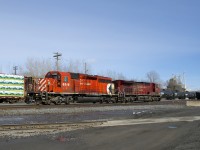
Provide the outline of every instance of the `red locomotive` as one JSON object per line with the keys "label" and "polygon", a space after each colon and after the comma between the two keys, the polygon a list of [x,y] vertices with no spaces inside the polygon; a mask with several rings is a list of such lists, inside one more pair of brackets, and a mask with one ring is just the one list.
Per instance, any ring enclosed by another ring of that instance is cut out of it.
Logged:
{"label": "red locomotive", "polygon": [[112,82],[114,83],[116,90],[116,94],[118,94],[118,98],[119,100],[130,101],[142,100],[143,101],[159,101],[160,99],[160,94],[159,96],[160,90],[160,89],[157,84],[154,83],[142,82],[129,81],[123,80],[116,80]]}
{"label": "red locomotive", "polygon": [[53,103],[58,104],[65,103],[67,104],[74,101],[78,101],[79,99],[87,97],[88,98],[99,98],[101,102],[104,99],[111,98],[114,93],[114,85],[111,78],[100,76],[95,75],[95,76],[91,75],[75,73],[67,72],[49,71],[46,75],[44,79],[40,79],[39,78],[37,87],[34,92],[29,92],[26,101],[29,101],[36,100],[36,102],[41,103],[48,104]]}
{"label": "red locomotive", "polygon": [[51,71],[46,74],[45,78],[36,80],[30,80],[29,85],[32,86],[32,92],[30,89],[27,94],[26,102],[35,101],[38,103],[48,104],[52,103],[59,104],[63,103],[68,104],[71,102],[78,102],[81,100],[86,100],[90,99],[94,102],[129,102],[137,100],[150,101],[160,100],[160,96],[159,92],[160,92],[158,85],[154,83],[139,82],[120,80],[112,81],[112,78],[94,75],[80,74],[78,73]]}

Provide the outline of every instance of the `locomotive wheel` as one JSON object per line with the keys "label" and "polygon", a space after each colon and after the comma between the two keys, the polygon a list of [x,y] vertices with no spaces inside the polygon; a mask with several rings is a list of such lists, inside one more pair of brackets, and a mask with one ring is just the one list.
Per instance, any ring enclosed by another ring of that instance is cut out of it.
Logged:
{"label": "locomotive wheel", "polygon": [[112,102],[111,98],[105,98],[104,97],[103,102],[107,103],[107,104]]}
{"label": "locomotive wheel", "polygon": [[76,96],[77,97],[73,97],[73,103],[76,103],[78,101],[78,97]]}
{"label": "locomotive wheel", "polygon": [[71,104],[70,103],[69,100],[66,100],[65,103],[67,105]]}
{"label": "locomotive wheel", "polygon": [[116,102],[117,100],[116,99],[112,99],[113,100],[110,102],[114,103],[118,103]]}
{"label": "locomotive wheel", "polygon": [[103,102],[102,98],[99,102],[101,105]]}
{"label": "locomotive wheel", "polygon": [[15,100],[10,100],[9,102],[8,100],[9,104],[11,104],[18,102]]}
{"label": "locomotive wheel", "polygon": [[71,98],[72,97],[67,96],[69,97],[65,97],[65,104],[68,105],[70,104]]}
{"label": "locomotive wheel", "polygon": [[61,105],[61,102],[59,101],[54,102],[55,105]]}
{"label": "locomotive wheel", "polygon": [[132,104],[135,100],[135,98],[134,97],[130,97],[130,101]]}
{"label": "locomotive wheel", "polygon": [[36,104],[36,105],[40,105],[42,103],[37,101]]}
{"label": "locomotive wheel", "polygon": [[105,98],[101,98],[99,102],[101,104],[105,102]]}
{"label": "locomotive wheel", "polygon": [[62,99],[59,95],[58,97],[56,97],[55,101],[53,103],[56,105],[60,105],[62,101]]}

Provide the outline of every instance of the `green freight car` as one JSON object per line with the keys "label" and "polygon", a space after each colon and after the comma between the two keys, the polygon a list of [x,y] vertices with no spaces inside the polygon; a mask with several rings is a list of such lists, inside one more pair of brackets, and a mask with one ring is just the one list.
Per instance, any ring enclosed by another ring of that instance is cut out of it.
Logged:
{"label": "green freight car", "polygon": [[19,100],[24,98],[25,91],[24,88],[24,76],[14,75],[4,74],[0,74],[0,102],[11,102],[9,103],[15,102]]}

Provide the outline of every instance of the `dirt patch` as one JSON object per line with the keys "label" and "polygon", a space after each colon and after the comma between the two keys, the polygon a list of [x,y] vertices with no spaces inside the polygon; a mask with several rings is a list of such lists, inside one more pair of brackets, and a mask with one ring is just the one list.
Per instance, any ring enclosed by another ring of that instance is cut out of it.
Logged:
{"label": "dirt patch", "polygon": [[8,138],[26,137],[40,135],[54,134],[64,132],[76,130],[81,129],[85,129],[91,127],[99,126],[99,125],[103,123],[99,122],[85,122],[87,123],[69,124],[60,123],[58,124],[41,124],[23,125],[10,125],[0,126],[0,137],[10,137]]}

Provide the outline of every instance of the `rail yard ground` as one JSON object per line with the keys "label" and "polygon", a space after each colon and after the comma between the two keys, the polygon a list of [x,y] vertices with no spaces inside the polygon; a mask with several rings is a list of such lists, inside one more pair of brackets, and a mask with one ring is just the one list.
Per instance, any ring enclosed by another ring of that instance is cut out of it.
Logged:
{"label": "rail yard ground", "polygon": [[99,104],[79,104],[55,106],[56,105],[44,106],[39,106],[20,104],[14,105],[0,104],[0,150],[28,150],[35,150],[46,149],[51,150],[60,149],[58,150],[75,149],[86,150],[90,149],[103,150],[101,149],[114,150],[133,150],[139,150],[143,149],[148,150],[165,150],[200,149],[200,107],[188,107],[185,100],[176,100],[172,101],[168,100],[163,100],[159,102],[123,104],[114,104],[116,105],[106,104],[101,105]]}

